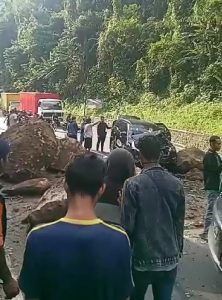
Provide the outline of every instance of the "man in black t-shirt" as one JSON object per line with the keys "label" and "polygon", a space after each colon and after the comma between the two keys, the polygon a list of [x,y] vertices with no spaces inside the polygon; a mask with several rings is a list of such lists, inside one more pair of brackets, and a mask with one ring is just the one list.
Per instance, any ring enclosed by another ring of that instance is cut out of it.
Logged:
{"label": "man in black t-shirt", "polygon": [[97,151],[99,151],[100,143],[101,145],[101,152],[103,152],[104,148],[105,138],[106,140],[107,131],[105,130],[110,129],[110,128],[104,120],[104,118],[102,115],[101,120],[97,127],[97,133],[98,137],[97,146]]}
{"label": "man in black t-shirt", "polygon": [[210,139],[210,148],[207,153],[206,153],[203,161],[204,171],[204,186],[208,196],[208,204],[205,219],[204,229],[204,233],[200,235],[205,241],[207,238],[208,231],[212,221],[213,209],[215,202],[217,199],[219,195],[220,183],[220,177],[222,170],[222,160],[219,154],[217,153],[220,151],[221,147],[221,140],[219,136],[212,136]]}

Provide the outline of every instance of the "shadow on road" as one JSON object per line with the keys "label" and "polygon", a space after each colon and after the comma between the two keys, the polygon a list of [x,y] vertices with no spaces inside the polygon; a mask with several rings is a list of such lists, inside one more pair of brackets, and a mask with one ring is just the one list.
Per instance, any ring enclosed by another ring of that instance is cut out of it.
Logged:
{"label": "shadow on road", "polygon": [[[200,240],[185,239],[185,248],[184,252],[185,254],[179,267],[178,277],[178,281],[179,285],[178,290],[182,291],[186,294],[187,298],[207,300],[217,300],[222,299],[222,274],[218,271],[213,262],[207,244],[201,244]],[[182,298],[175,298],[175,300],[180,299],[184,299]]]}

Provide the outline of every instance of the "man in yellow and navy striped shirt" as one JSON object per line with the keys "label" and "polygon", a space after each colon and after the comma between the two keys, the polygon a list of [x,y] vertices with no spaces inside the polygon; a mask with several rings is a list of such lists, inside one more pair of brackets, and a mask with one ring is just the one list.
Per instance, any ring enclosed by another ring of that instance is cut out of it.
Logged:
{"label": "man in yellow and navy striped shirt", "polygon": [[66,188],[68,197],[69,205],[68,211],[66,217],[53,223],[39,226],[33,229],[28,238],[25,253],[23,266],[20,277],[20,286],[25,295],[26,299],[45,300],[127,300],[131,294],[133,286],[131,274],[131,253],[128,238],[125,232],[120,228],[105,223],[101,220],[96,218],[94,207],[97,201],[103,193],[105,188],[104,182],[104,178],[106,170],[104,162],[91,153],[80,157],[73,162],[69,167],[66,173]]}

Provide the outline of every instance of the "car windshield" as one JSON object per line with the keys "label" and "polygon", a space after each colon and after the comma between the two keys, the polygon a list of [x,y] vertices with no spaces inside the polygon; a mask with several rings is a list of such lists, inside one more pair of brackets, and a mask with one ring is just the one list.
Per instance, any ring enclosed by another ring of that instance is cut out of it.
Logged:
{"label": "car windshield", "polygon": [[153,125],[152,127],[152,124],[133,124],[130,129],[131,129],[132,135],[136,135],[143,134],[145,132],[151,132],[159,130]]}
{"label": "car windshield", "polygon": [[18,108],[20,106],[20,102],[14,102],[10,104],[10,107],[13,108]]}
{"label": "car windshield", "polygon": [[45,102],[41,102],[41,108],[44,110],[62,110],[62,102],[60,101],[43,101]]}

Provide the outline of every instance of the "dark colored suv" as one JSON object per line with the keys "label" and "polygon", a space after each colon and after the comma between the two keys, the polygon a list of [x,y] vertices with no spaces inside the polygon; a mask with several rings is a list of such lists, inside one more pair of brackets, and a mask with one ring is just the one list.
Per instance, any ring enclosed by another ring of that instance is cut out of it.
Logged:
{"label": "dark colored suv", "polygon": [[171,139],[171,135],[169,130],[164,124],[160,123],[157,124],[139,120],[138,118],[124,116],[113,122],[110,141],[110,149],[112,150],[116,148],[124,148],[131,152],[134,156],[135,162],[138,167],[141,167],[140,162],[139,151],[137,148],[137,144],[140,138],[145,135],[152,133],[156,134],[159,138],[161,142],[161,153],[160,164],[164,167],[171,171],[176,171],[177,157],[176,149],[169,139]]}

